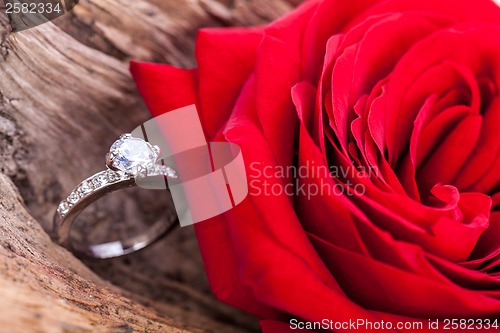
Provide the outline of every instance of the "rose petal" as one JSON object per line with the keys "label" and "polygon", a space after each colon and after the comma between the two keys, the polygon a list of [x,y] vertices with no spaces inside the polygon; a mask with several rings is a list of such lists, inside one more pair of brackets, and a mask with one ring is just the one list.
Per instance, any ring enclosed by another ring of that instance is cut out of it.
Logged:
{"label": "rose petal", "polygon": [[329,39],[333,36],[340,33],[344,26],[348,23],[350,19],[361,13],[377,2],[379,0],[362,0],[348,3],[343,1],[331,0],[308,2],[316,2],[318,5],[307,26],[304,35],[304,41],[302,49],[302,57],[305,61],[302,64],[304,78],[313,83],[317,83],[321,68],[318,64],[322,63],[325,52],[325,47]]}
{"label": "rose petal", "polygon": [[[416,79],[422,76],[426,69],[438,66],[444,61],[452,61],[469,68],[472,73],[479,75],[488,72],[496,78],[500,76],[500,63],[495,61],[500,53],[500,38],[495,29],[482,29],[480,33],[470,28],[463,27],[463,31],[453,30],[444,30],[429,37],[416,44],[399,62],[391,76],[388,89],[389,94],[386,115],[386,141],[389,160],[394,167],[402,153],[409,143],[410,135],[416,115],[423,102],[422,98],[428,97],[429,92],[420,90],[432,87],[443,79],[451,81],[452,77],[437,77],[431,81],[422,79],[422,88],[414,90],[416,95],[408,94],[408,89],[414,85]],[[449,48],[454,48],[454,53],[449,53]],[[499,44],[493,40],[498,39]],[[461,45],[457,49],[456,45]]]}
{"label": "rose petal", "polygon": [[498,169],[492,169],[492,167],[500,155],[500,131],[498,131],[498,124],[500,124],[500,98],[496,98],[489,108],[485,111],[479,140],[474,150],[471,154],[466,164],[465,163],[453,182],[458,187],[470,191],[480,191],[492,188],[495,184],[494,182],[489,184],[483,182],[485,188],[478,188],[473,185],[484,179],[489,179],[493,180],[498,179],[498,176],[485,177],[488,172],[498,175]]}
{"label": "rose petal", "polygon": [[301,76],[300,69],[300,58],[302,37],[310,16],[315,11],[315,1],[302,5],[292,13],[273,23],[265,29],[264,36],[260,44],[255,66],[256,107],[263,133],[273,153],[278,165],[290,165],[292,161],[295,131],[297,124],[297,119],[290,94],[291,89],[296,82],[300,81]]}
{"label": "rose petal", "polygon": [[196,53],[198,65],[200,106],[204,116],[205,130],[207,136],[212,137],[221,129],[229,117],[237,97],[254,68],[257,50],[262,40],[263,34],[263,28],[233,28],[231,29],[203,29],[199,31],[196,43]]}
{"label": "rose petal", "polygon": [[482,116],[475,114],[471,114],[463,119],[444,140],[444,141],[434,148],[434,152],[429,157],[422,165],[417,172],[417,182],[421,193],[427,193],[435,184],[439,183],[450,184],[457,173],[467,160],[477,143],[480,135],[482,122]]}
{"label": "rose petal", "polygon": [[468,0],[441,0],[437,2],[433,0],[421,0],[417,2],[409,2],[406,0],[390,0],[388,1],[380,1],[361,14],[352,19],[345,29],[350,29],[364,20],[368,17],[382,13],[393,12],[404,12],[408,11],[415,12],[428,12],[442,14],[457,22],[487,22],[497,24],[500,20],[500,8],[493,1],[485,0],[476,0],[471,11],[471,2]]}
{"label": "rose petal", "polygon": [[196,94],[196,70],[183,70],[172,66],[166,65],[132,61],[130,64],[130,70],[140,93],[153,116],[157,116],[166,112],[172,110],[188,105],[196,103],[197,99]]}
{"label": "rose petal", "polygon": [[324,241],[319,236],[309,235],[319,252],[351,299],[368,308],[376,308],[381,311],[413,317],[425,318],[434,317],[448,318],[451,316],[478,317],[493,316],[497,313],[500,301],[466,289],[460,288],[453,284],[442,284],[428,279],[424,276],[420,276],[403,271],[361,255],[340,248]]}

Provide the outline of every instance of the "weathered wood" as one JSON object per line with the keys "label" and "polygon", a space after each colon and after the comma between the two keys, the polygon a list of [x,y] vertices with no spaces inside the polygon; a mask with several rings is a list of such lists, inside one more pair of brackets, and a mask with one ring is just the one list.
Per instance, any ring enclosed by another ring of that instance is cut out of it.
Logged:
{"label": "weathered wood", "polygon": [[[194,37],[199,27],[263,24],[291,9],[298,2],[291,0],[199,0],[195,1],[183,0],[82,0],[70,14],[36,28],[11,34],[5,17],[0,17],[0,332],[91,332],[98,331],[121,332],[139,331],[160,332],[245,332],[258,330],[255,319],[217,301],[210,293],[192,229],[183,228],[145,251],[117,260],[86,262],[93,272],[68,252],[52,243],[44,230],[49,230],[56,205],[80,180],[102,169],[104,154],[118,135],[134,128],[149,117],[128,72],[129,59],[164,62],[186,67],[194,65]],[[105,213],[112,222],[121,219],[120,206],[114,203],[106,207]]]}
{"label": "weathered wood", "polygon": [[[22,200],[13,183],[5,176],[0,174],[0,261],[1,265],[0,280],[0,332],[59,332],[63,331],[86,332],[105,331],[109,332],[152,331],[179,332],[201,332],[202,330],[188,328],[169,318],[160,316],[153,311],[135,303],[117,293],[116,287],[104,282],[63,249],[53,244],[37,222],[32,218],[23,206]],[[173,308],[171,314],[176,314],[177,309]]]}

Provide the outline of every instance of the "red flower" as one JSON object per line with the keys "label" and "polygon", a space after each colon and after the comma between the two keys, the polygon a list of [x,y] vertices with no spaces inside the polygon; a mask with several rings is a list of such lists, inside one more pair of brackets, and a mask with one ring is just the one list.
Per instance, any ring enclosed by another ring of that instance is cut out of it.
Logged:
{"label": "red flower", "polygon": [[[265,332],[287,332],[291,317],[306,321],[332,320],[337,323],[360,319],[373,322],[392,321],[394,331],[398,321],[421,321],[426,329],[429,319],[441,319],[441,330],[447,318],[487,318],[500,316],[500,95],[500,9],[489,0],[419,0],[358,1],[320,0],[307,2],[292,13],[264,28],[201,30],[197,40],[198,70],[181,70],[165,65],[132,62],[132,72],[142,95],[154,115],[196,102],[208,138],[212,141],[228,140],[241,146],[249,178],[272,189],[292,189],[288,192],[252,193],[239,206],[221,216],[195,225],[212,290],[220,299],[267,320],[261,323]],[[276,170],[308,170],[307,176],[290,173],[277,174]],[[336,191],[312,195],[311,190]]]}

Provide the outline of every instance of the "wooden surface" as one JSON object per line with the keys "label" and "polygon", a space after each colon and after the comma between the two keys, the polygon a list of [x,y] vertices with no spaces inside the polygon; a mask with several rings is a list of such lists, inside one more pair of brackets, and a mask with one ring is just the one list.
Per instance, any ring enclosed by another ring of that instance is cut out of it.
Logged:
{"label": "wooden surface", "polygon": [[[150,117],[137,94],[128,71],[128,62],[132,59],[163,62],[185,67],[194,66],[194,37],[199,27],[263,24],[290,10],[299,1],[285,0],[84,0],[72,12],[51,23],[13,34],[5,17],[0,16],[0,332],[253,332],[259,330],[255,319],[215,300],[209,290],[193,231],[184,227],[150,248],[122,259],[81,262],[70,253],[52,243],[45,231],[49,230],[56,205],[81,180],[103,168],[105,152],[120,133],[129,131]],[[124,205],[131,206],[139,198],[130,193],[123,201],[113,201],[101,209],[109,222],[131,223],[122,213]]]}

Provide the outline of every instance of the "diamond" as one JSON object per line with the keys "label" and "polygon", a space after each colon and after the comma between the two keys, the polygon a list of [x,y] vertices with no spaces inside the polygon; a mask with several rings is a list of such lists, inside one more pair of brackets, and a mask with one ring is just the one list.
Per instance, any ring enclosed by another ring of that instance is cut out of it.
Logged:
{"label": "diamond", "polygon": [[107,182],[106,175],[102,173],[98,173],[100,174],[96,174],[91,181],[94,188],[98,188],[106,184]]}
{"label": "diamond", "polygon": [[172,168],[168,167],[165,166],[164,168],[163,175],[167,176],[167,177],[175,179],[176,177],[177,179],[177,173]]}
{"label": "diamond", "polygon": [[120,175],[115,172],[111,171],[108,171],[107,174],[107,180],[110,182],[114,182],[120,179]]}
{"label": "diamond", "polygon": [[136,175],[154,166],[159,154],[159,149],[141,138],[135,138],[128,134],[126,134],[112,144],[107,160],[108,166],[115,170],[123,171],[129,174]]}
{"label": "diamond", "polygon": [[62,201],[59,205],[57,210],[59,214],[59,215],[63,216],[68,212],[70,207],[66,201]]}
{"label": "diamond", "polygon": [[77,192],[73,191],[75,192],[73,192],[68,196],[68,200],[71,204],[75,204],[80,198],[80,197]]}
{"label": "diamond", "polygon": [[177,174],[176,171],[169,167],[164,165],[156,165],[153,169],[151,173],[155,175],[159,175],[166,176],[166,177],[174,179],[177,178]]}
{"label": "diamond", "polygon": [[79,192],[83,195],[89,194],[92,190],[93,188],[91,183],[86,181],[82,183],[79,188]]}

